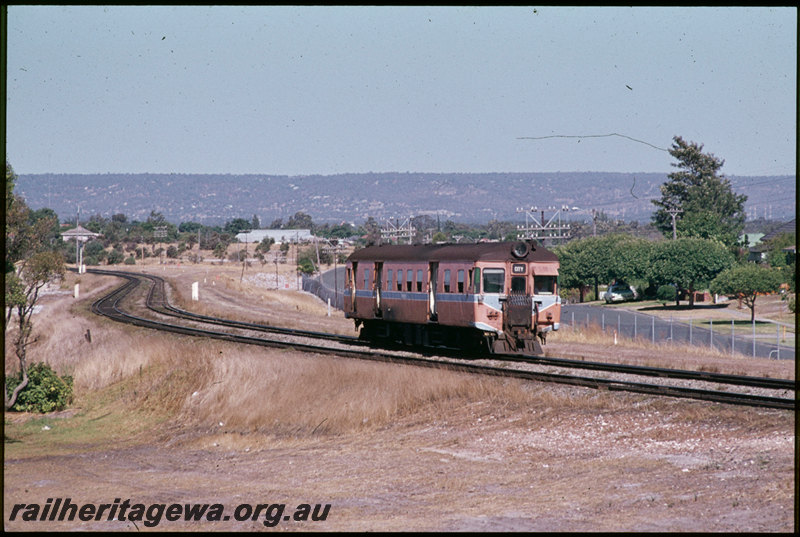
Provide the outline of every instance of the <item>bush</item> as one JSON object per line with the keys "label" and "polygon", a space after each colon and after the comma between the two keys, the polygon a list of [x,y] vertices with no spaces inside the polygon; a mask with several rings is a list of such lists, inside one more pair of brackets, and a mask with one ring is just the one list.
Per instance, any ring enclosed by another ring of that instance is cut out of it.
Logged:
{"label": "bush", "polygon": [[107,260],[108,264],[118,264],[123,262],[125,258],[124,257],[124,253],[120,250],[114,249],[109,252],[107,256]]}
{"label": "bush", "polygon": [[674,285],[663,285],[658,287],[656,294],[657,300],[662,303],[665,307],[667,303],[676,301],[677,295],[677,291]]}
{"label": "bush", "polygon": [[135,258],[132,256],[130,256],[124,260],[124,264],[129,265],[134,265],[135,263]]}
{"label": "bush", "polygon": [[[25,412],[36,412],[45,413],[64,409],[72,401],[73,385],[73,379],[69,376],[60,377],[45,363],[34,363],[28,369],[29,384],[19,393],[17,400],[10,410]],[[9,396],[22,381],[21,371],[17,376],[7,378],[8,383],[7,392]]]}

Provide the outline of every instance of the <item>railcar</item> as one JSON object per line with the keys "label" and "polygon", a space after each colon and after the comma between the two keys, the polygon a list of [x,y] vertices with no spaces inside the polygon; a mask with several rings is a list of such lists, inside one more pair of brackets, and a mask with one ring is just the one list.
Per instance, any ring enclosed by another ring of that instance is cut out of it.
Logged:
{"label": "railcar", "polygon": [[464,348],[484,348],[490,352],[540,354],[548,332],[559,329],[561,302],[558,293],[558,259],[556,255],[531,241],[490,243],[427,245],[384,245],[367,247],[356,251],[347,259],[344,307],[345,317],[353,319],[361,338],[377,342]]}

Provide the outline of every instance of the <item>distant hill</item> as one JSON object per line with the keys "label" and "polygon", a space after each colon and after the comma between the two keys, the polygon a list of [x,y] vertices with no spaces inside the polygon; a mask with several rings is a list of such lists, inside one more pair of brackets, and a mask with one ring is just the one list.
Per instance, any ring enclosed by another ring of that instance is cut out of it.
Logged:
{"label": "distant hill", "polygon": [[[152,210],[160,212],[171,222],[194,221],[206,224],[220,224],[235,218],[251,218],[255,213],[265,226],[277,218],[285,219],[299,211],[309,214],[315,223],[361,222],[371,216],[379,221],[428,214],[459,222],[484,223],[490,220],[525,220],[518,208],[578,207],[582,210],[562,214],[569,220],[590,219],[592,209],[601,210],[611,218],[648,222],[654,208],[650,200],[660,197],[659,186],[667,180],[666,174],[641,173],[567,172],[545,173],[443,173],[382,172],[378,173],[297,176],[193,174],[50,174],[19,175],[17,190],[32,208],[51,207],[63,221],[75,217],[79,206],[82,218],[97,214],[107,217],[122,212],[131,220],[145,220]],[[796,181],[793,175],[770,177],[729,177],[737,193],[746,194],[748,217],[793,218],[796,213]],[[556,211],[548,210],[544,216],[549,219]]]}

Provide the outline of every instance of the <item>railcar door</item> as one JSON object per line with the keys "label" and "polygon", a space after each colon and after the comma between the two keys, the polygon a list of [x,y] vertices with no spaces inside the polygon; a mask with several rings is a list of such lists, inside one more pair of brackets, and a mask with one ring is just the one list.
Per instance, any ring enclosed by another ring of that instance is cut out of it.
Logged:
{"label": "railcar door", "polygon": [[358,262],[353,261],[352,266],[352,270],[349,274],[350,278],[349,283],[351,295],[352,310],[355,314],[357,311],[357,302],[356,298],[357,294],[356,288],[357,276],[357,272]]}
{"label": "railcar door", "polygon": [[504,320],[505,330],[514,333],[529,332],[532,325],[532,296],[528,293],[527,286],[527,277],[520,275],[516,275],[511,277],[511,287],[505,305]]}
{"label": "railcar door", "polygon": [[376,317],[382,317],[382,309],[381,305],[382,297],[383,266],[383,262],[375,262],[374,294],[375,303],[374,304],[374,312]]}
{"label": "railcar door", "polygon": [[428,287],[429,299],[428,298],[429,307],[428,316],[430,321],[437,321],[438,319],[436,298],[436,294],[438,278],[438,272],[439,262],[429,262],[429,277],[428,279],[429,283]]}

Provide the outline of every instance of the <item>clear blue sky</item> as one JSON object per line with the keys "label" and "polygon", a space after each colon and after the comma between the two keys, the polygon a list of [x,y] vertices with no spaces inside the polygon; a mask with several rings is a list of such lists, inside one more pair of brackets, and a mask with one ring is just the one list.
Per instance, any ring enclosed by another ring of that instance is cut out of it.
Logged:
{"label": "clear blue sky", "polygon": [[[296,175],[356,172],[539,172],[558,171],[671,172],[674,160],[666,151],[675,135],[705,145],[703,150],[725,160],[724,175],[795,174],[797,145],[797,11],[793,8],[628,8],[352,7],[8,6],[7,33],[7,158],[17,173],[247,173]],[[623,136],[565,138],[615,133]]]}

